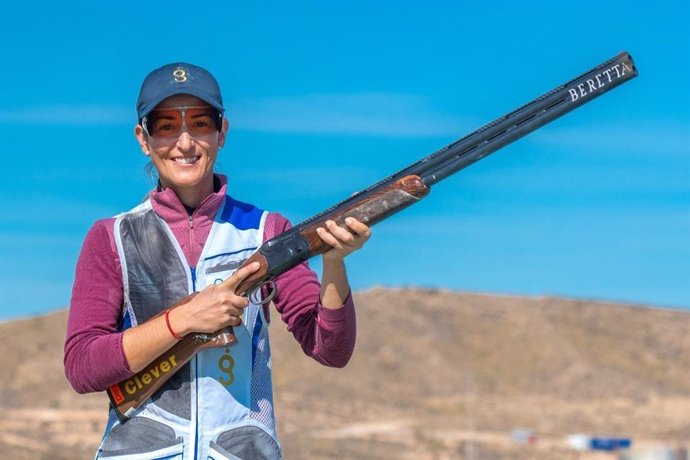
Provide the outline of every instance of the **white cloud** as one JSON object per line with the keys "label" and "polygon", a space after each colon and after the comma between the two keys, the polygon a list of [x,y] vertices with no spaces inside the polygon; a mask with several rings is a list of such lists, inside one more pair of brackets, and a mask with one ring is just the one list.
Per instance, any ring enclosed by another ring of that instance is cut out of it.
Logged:
{"label": "white cloud", "polygon": [[690,127],[678,120],[630,120],[629,124],[605,124],[570,126],[566,128],[551,128],[542,132],[535,140],[548,146],[564,146],[586,150],[620,152],[650,153],[654,154],[675,153],[687,155],[690,151]]}
{"label": "white cloud", "polygon": [[[319,167],[298,167],[290,168],[289,173],[282,169],[275,169],[265,168],[258,171],[254,170],[246,170],[234,172],[231,176],[236,177],[248,182],[255,181],[262,181],[273,184],[278,183],[303,188],[307,184],[316,182],[320,186],[323,184],[328,184],[335,187],[342,186],[346,187],[351,183],[370,179],[374,172],[371,168],[353,166],[347,167],[338,166],[336,167],[318,166]],[[343,178],[347,178],[344,184]]]}
{"label": "white cloud", "polygon": [[238,130],[311,134],[329,134],[422,137],[455,135],[469,127],[467,121],[453,115],[446,114],[434,108],[427,98],[413,95],[376,93],[363,93],[359,94],[309,94],[301,96],[237,100],[229,105],[229,112],[233,126]]}
{"label": "white cloud", "polygon": [[[227,102],[228,112],[234,129],[250,131],[310,134],[391,136],[400,137],[453,136],[472,127],[467,121],[434,108],[427,98],[414,95],[375,93],[354,94],[311,94],[296,96],[282,96],[239,100]],[[131,123],[134,109],[118,106],[88,105],[54,105],[0,110],[0,124],[54,124],[80,126],[89,125],[109,125]]]}
{"label": "white cloud", "polygon": [[117,106],[83,105],[51,105],[53,106],[34,107],[0,110],[0,124],[14,124],[33,125],[56,124],[60,125],[81,126],[110,125],[131,123],[135,116],[133,109]]}
{"label": "white cloud", "polygon": [[83,239],[83,234],[67,233],[34,233],[28,234],[24,231],[0,231],[0,247],[5,251],[22,251],[26,252],[28,247],[35,251],[39,252],[41,251],[50,250],[54,251],[58,249],[79,247]]}

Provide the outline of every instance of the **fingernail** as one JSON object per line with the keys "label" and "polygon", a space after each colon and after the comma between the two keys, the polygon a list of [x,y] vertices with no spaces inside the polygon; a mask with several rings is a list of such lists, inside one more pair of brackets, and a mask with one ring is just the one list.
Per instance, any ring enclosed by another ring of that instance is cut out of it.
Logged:
{"label": "fingernail", "polygon": [[351,224],[353,220],[351,217],[347,217],[345,220],[345,221],[347,224]]}

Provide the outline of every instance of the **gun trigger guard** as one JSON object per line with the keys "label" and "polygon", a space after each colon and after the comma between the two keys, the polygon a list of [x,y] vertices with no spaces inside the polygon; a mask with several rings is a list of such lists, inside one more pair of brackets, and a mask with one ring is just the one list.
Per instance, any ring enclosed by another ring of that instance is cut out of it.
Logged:
{"label": "gun trigger guard", "polygon": [[[247,297],[252,303],[260,305],[264,305],[269,303],[273,299],[277,292],[277,287],[271,279],[262,283],[251,291],[247,296]],[[269,295],[265,299],[261,299],[260,296],[261,291],[265,286],[269,286]]]}

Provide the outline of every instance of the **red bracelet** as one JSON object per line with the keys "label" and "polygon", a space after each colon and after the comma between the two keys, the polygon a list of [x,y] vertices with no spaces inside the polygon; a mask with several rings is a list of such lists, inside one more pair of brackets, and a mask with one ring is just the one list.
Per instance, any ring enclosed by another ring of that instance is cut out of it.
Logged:
{"label": "red bracelet", "polygon": [[182,340],[184,338],[175,332],[171,326],[169,318],[169,314],[171,310],[167,310],[165,314],[165,318],[168,329],[172,335],[172,336],[178,340]]}

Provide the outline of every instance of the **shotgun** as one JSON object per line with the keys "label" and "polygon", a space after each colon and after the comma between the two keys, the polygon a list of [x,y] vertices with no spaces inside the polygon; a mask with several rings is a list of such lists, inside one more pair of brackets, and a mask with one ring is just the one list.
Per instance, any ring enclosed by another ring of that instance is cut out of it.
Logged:
{"label": "shotgun", "polygon": [[[278,276],[302,262],[328,250],[330,246],[322,241],[315,231],[328,220],[333,220],[343,228],[347,228],[344,222],[347,217],[353,217],[370,226],[379,222],[424,198],[430,191],[431,186],[490,154],[638,75],[634,62],[627,52],[621,53],[581,75],[395,173],[264,243],[242,266],[254,262],[260,262],[260,269],[243,280],[236,288],[235,293],[242,296],[252,296]],[[198,352],[206,348],[229,346],[236,342],[232,327],[228,327],[211,334],[192,333],[188,335],[132,378],[111,386],[106,392],[121,421],[126,420],[180,368]],[[169,308],[175,308],[193,298],[193,293]]]}

